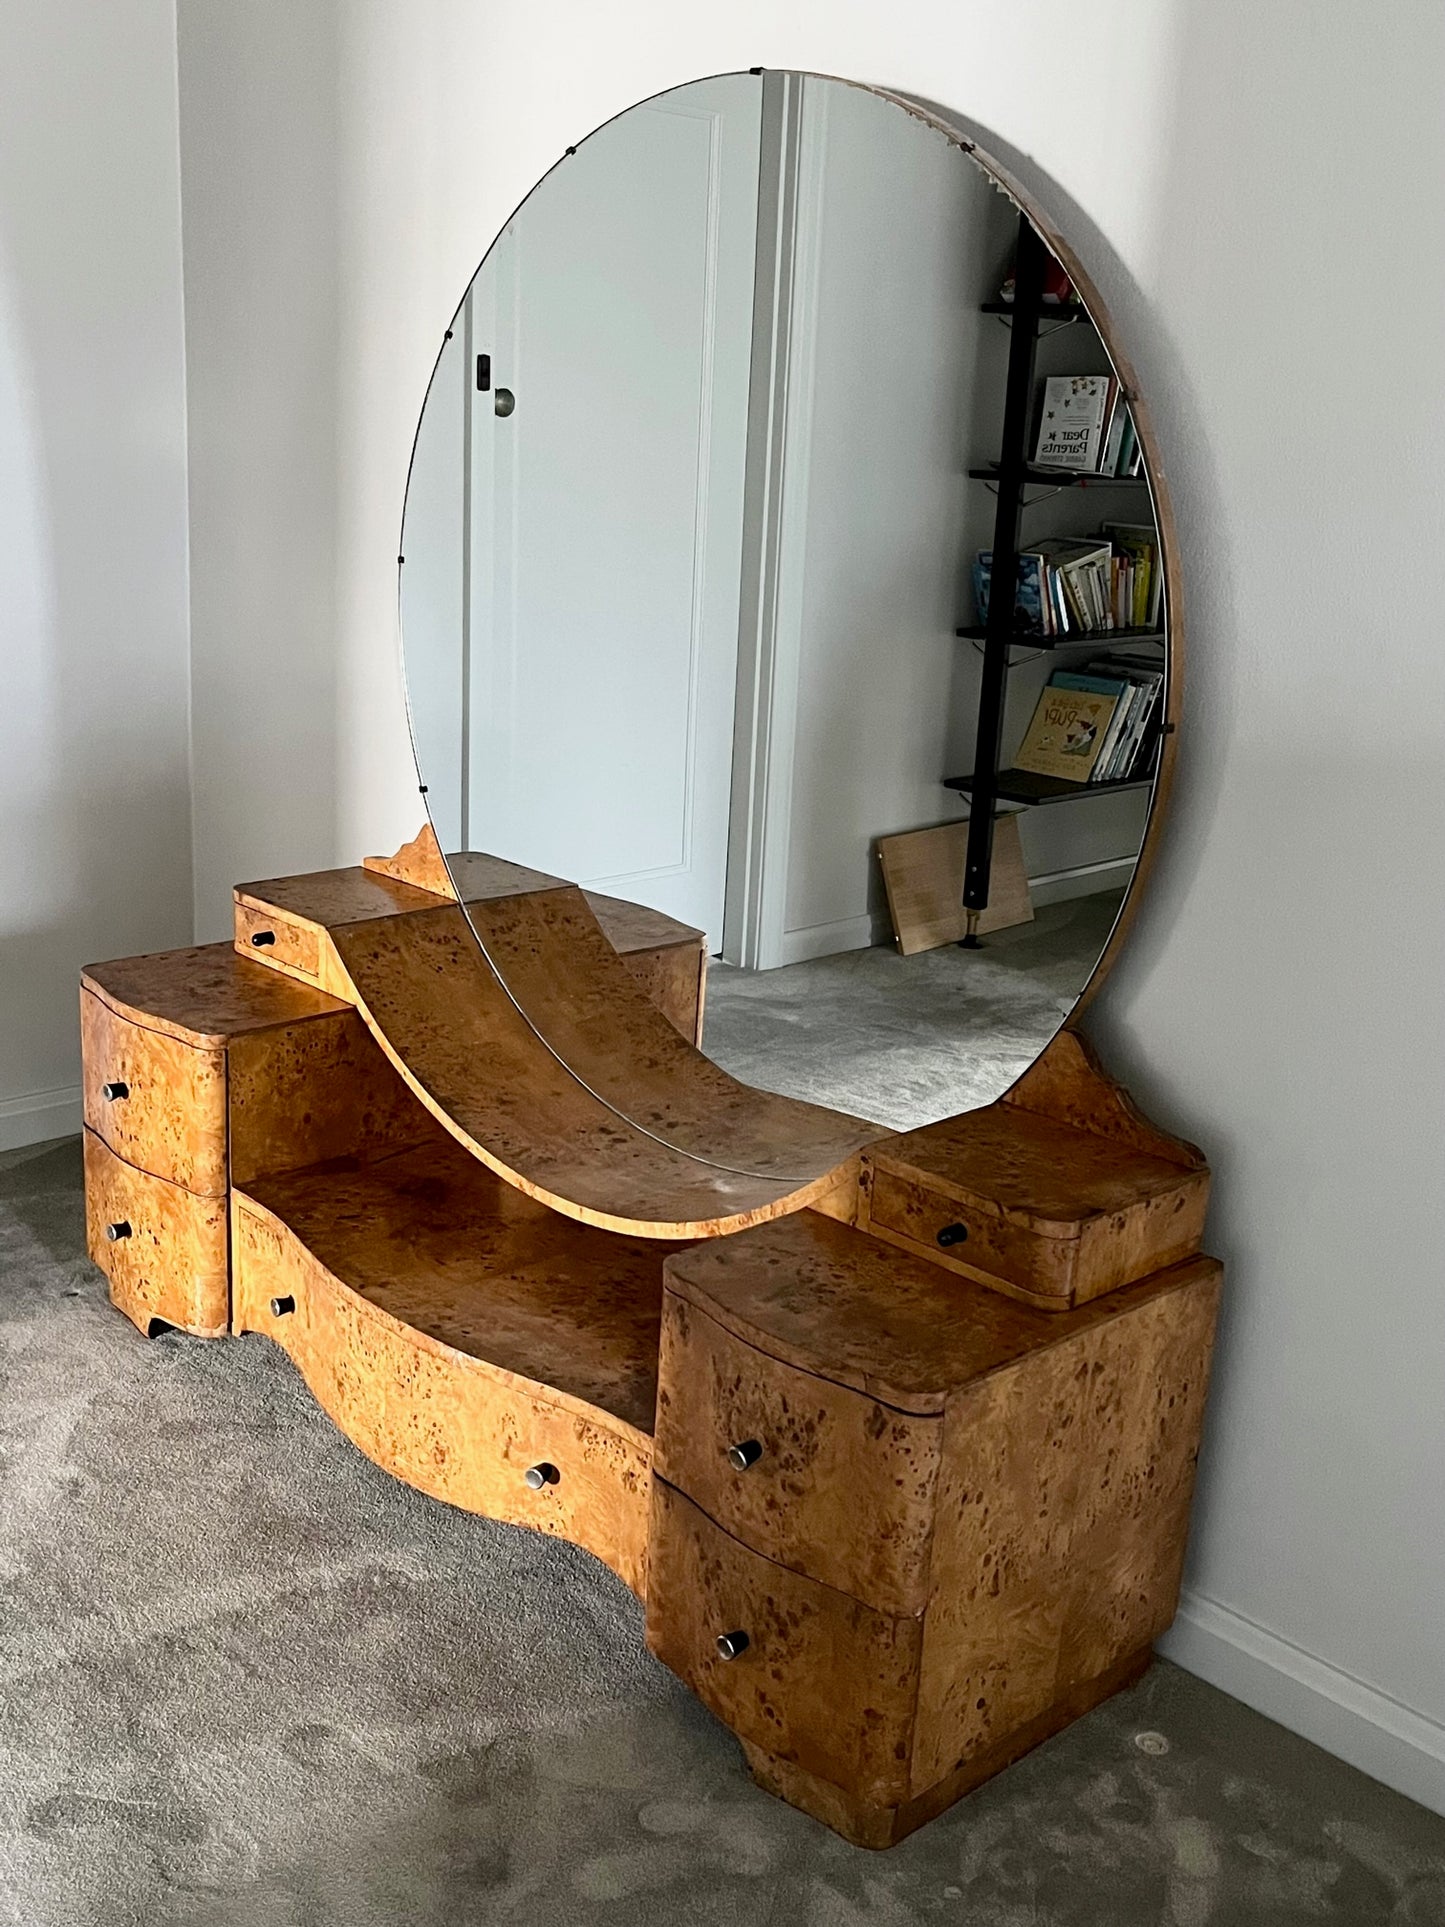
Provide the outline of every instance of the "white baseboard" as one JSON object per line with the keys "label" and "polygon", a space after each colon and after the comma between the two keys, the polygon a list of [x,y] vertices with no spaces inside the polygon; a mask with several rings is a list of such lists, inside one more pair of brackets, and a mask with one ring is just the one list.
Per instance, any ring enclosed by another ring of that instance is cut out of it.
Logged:
{"label": "white baseboard", "polygon": [[1138,859],[1131,855],[1124,857],[1045,874],[1029,879],[1030,896],[1035,906],[1070,900],[1087,895],[1127,887]]}
{"label": "white baseboard", "polygon": [[1174,1626],[1156,1645],[1164,1657],[1434,1812],[1445,1814],[1445,1725],[1415,1711],[1210,1598],[1185,1591]]}
{"label": "white baseboard", "polygon": [[892,933],[887,916],[875,917],[866,914],[859,917],[784,932],[781,939],[778,961],[779,966],[816,959],[891,941]]}
{"label": "white baseboard", "polygon": [[78,1134],[82,1128],[82,1102],[80,1088],[72,1086],[0,1100],[0,1151],[22,1148],[56,1138]]}

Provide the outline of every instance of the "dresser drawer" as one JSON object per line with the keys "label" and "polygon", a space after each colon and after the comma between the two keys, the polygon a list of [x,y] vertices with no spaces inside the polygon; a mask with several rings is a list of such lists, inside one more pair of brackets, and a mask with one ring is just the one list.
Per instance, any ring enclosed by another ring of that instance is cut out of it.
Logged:
{"label": "dresser drawer", "polygon": [[428,1495],[463,1509],[572,1540],[606,1563],[641,1596],[646,1582],[651,1457],[646,1437],[621,1420],[607,1425],[594,1407],[583,1410],[540,1383],[528,1382],[411,1326],[335,1276],[278,1218],[246,1193],[233,1192],[235,1330],[262,1332],[287,1352],[325,1413],[374,1463]]}
{"label": "dresser drawer", "polygon": [[1073,1302],[1077,1240],[1041,1235],[1036,1229],[1011,1223],[991,1201],[968,1195],[947,1195],[918,1178],[865,1166],[862,1193],[865,1203],[862,1225],[870,1233],[963,1276],[1003,1285],[1032,1300],[1066,1306]]}
{"label": "dresser drawer", "polygon": [[[909,1792],[910,1764],[922,1620],[881,1614],[843,1593],[780,1567],[738,1543],[663,1480],[654,1478],[647,1614],[647,1645],[741,1738],[861,1798],[888,1804]],[[723,1657],[718,1641],[740,1635],[747,1641],[735,1657]]]}
{"label": "dresser drawer", "polygon": [[89,990],[81,990],[81,1019],[84,1123],[129,1165],[208,1197],[223,1197],[227,1186],[226,1069],[223,1051],[193,1046],[119,1016]]}
{"label": "dresser drawer", "polygon": [[269,907],[255,905],[237,897],[234,901],[234,947],[243,955],[316,982],[320,973],[320,935],[314,926],[292,920]]}
{"label": "dresser drawer", "polygon": [[861,1393],[777,1360],[733,1334],[671,1290],[665,1294],[660,1359],[655,1469],[735,1538],[773,1561],[893,1614],[919,1612],[927,1602],[934,1498],[941,1452],[942,1420],[898,1411]]}
{"label": "dresser drawer", "polygon": [[1000,1103],[871,1147],[862,1155],[859,1226],[869,1233],[954,1272],[1051,1310],[1080,1304],[1177,1264],[1200,1249],[1209,1187],[1208,1169],[1164,1157]]}
{"label": "dresser drawer", "polygon": [[199,1335],[220,1336],[229,1328],[227,1199],[202,1196],[129,1165],[88,1128],[84,1131],[84,1149],[88,1251],[110,1280],[112,1301],[144,1332],[157,1320]]}

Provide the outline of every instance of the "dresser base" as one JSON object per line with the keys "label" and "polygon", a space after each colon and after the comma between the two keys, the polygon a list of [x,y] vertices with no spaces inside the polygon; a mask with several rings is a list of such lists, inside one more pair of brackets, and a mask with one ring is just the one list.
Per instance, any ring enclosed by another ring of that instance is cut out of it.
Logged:
{"label": "dresser base", "polygon": [[1076,1686],[1040,1715],[1007,1734],[913,1799],[892,1807],[864,1802],[833,1784],[744,1740],[740,1741],[752,1778],[759,1787],[815,1818],[856,1846],[876,1850],[888,1849],[1110,1697],[1139,1681],[1152,1661],[1152,1647],[1142,1647],[1099,1675]]}

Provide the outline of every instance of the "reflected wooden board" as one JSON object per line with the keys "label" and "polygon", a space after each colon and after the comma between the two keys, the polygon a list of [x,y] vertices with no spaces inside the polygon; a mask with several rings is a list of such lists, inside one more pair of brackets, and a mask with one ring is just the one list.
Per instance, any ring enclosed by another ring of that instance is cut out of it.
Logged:
{"label": "reflected wooden board", "polygon": [[[880,838],[877,846],[896,942],[904,956],[961,941],[967,932],[967,916],[961,900],[969,824],[966,820]],[[976,925],[979,936],[1033,920],[1034,914],[1022,852],[1017,815],[1005,814],[995,820],[989,902]]]}

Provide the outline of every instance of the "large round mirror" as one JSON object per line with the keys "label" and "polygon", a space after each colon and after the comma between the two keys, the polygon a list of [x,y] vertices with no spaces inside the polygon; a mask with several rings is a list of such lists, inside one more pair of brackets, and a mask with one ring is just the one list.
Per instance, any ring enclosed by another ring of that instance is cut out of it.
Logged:
{"label": "large round mirror", "polygon": [[[402,534],[402,642],[415,745],[432,823],[481,944],[535,1030],[597,1095],[650,1133],[736,1169],[776,1168],[788,1155],[726,1130],[730,1081],[900,1130],[993,1101],[1037,1058],[1090,982],[1117,924],[1147,832],[1172,705],[1165,553],[1145,425],[1103,316],[1040,218],[970,145],[874,90],[824,78],[771,72],[710,78],[638,104],[571,150],[533,191],[488,251],[445,335],[416,439]],[[711,1121],[666,1096],[670,1052],[706,1057]],[[622,1050],[613,982],[620,966],[648,999]]]}

